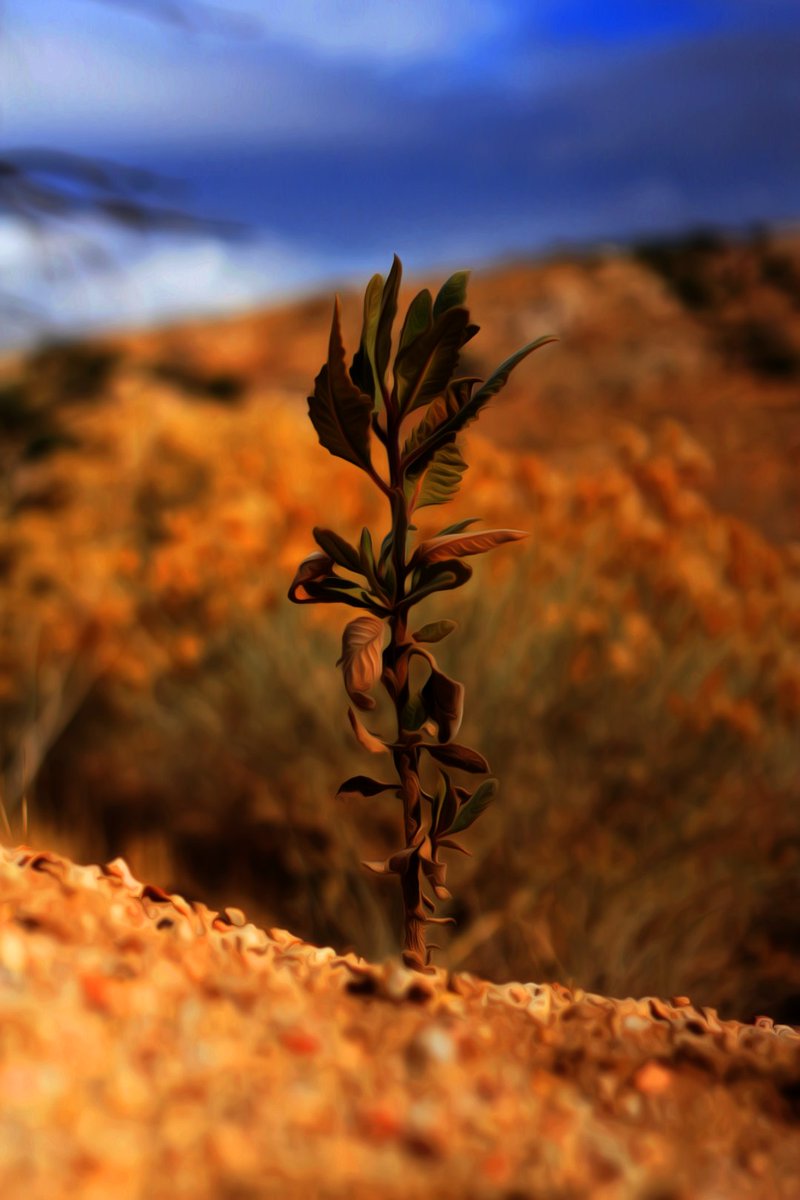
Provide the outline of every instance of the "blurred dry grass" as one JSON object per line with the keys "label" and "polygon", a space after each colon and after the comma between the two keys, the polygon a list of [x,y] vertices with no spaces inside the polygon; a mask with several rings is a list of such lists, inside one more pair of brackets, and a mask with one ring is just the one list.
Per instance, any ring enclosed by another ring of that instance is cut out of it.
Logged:
{"label": "blurred dry grass", "polygon": [[[0,549],[0,734],[6,807],[15,840],[21,834],[21,799],[27,797],[29,841],[93,860],[123,853],[139,876],[210,903],[234,903],[307,939],[380,957],[395,950],[400,909],[394,889],[364,875],[358,862],[396,848],[400,822],[391,800],[334,802],[338,782],[366,765],[348,736],[341,680],[335,670],[341,613],[291,609],[284,596],[295,562],[311,548],[310,526],[321,522],[351,533],[386,520],[355,474],[318,450],[298,386],[270,384],[238,353],[233,329],[222,358],[169,371],[130,349],[101,370],[102,348],[6,368],[0,391],[4,430],[4,489]],[[500,799],[469,838],[475,857],[453,863],[455,928],[439,960],[495,979],[558,979],[612,995],[685,993],[741,1018],[760,1012],[800,1023],[800,553],[771,544],[745,520],[720,514],[712,502],[715,463],[683,425],[663,416],[647,422],[608,420],[597,461],[553,467],[539,455],[502,449],[476,436],[468,441],[465,498],[447,512],[530,528],[531,542],[478,566],[472,587],[429,603],[424,617],[457,616],[462,627],[442,648],[442,665],[467,682],[467,741],[485,752],[502,782]],[[308,383],[321,352],[300,329]]]}

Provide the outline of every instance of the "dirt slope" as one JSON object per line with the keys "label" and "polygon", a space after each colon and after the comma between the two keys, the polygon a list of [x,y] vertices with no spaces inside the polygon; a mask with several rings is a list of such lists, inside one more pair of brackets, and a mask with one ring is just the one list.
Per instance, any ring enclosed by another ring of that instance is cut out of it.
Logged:
{"label": "dirt slope", "polygon": [[104,868],[81,867],[54,855],[21,848],[0,852],[0,1195],[30,1200],[171,1198],[358,1197],[639,1197],[643,1200],[796,1196],[800,1194],[800,1035],[765,1018],[752,1027],[718,1020],[712,1009],[697,1010],[684,998],[615,1001],[549,984],[492,985],[470,975],[412,975],[391,961],[380,967],[304,944],[286,932],[257,930],[238,910],[216,913],[135,881],[121,859]]}

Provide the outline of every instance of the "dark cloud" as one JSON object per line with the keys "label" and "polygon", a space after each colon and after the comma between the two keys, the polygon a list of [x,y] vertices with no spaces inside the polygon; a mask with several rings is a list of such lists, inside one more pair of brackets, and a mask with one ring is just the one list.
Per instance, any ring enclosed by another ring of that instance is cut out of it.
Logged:
{"label": "dark cloud", "polygon": [[[206,203],[297,237],[358,248],[419,240],[429,253],[462,243],[483,254],[565,238],[624,235],[645,229],[714,221],[731,224],[790,217],[800,213],[800,71],[800,36],[746,36],[727,34],[616,57],[608,70],[586,71],[539,86],[535,75],[512,88],[485,81],[479,86],[452,86],[439,95],[395,94],[388,88],[376,98],[374,78],[364,93],[381,106],[382,120],[351,137],[256,145],[230,154],[221,147],[204,153],[202,163],[189,156],[176,165],[194,179]],[[358,95],[359,76],[350,72],[349,87]]]}

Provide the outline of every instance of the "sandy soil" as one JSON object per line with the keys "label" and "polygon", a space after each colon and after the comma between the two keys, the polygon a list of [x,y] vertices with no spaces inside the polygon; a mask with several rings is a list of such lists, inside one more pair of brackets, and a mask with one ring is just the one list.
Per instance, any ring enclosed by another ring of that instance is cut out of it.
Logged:
{"label": "sandy soil", "polygon": [[257,929],[239,910],[213,911],[134,880],[124,862],[83,867],[44,851],[0,849],[0,1196],[40,1200],[70,1197],[127,1200],[282,1197],[558,1198],[585,1197],[669,1200],[798,1197],[800,1193],[800,1033],[762,1017],[752,1026],[727,1021],[681,997],[614,1000],[547,983],[495,985],[466,974],[416,976],[392,961],[379,965],[304,944],[286,931]]}

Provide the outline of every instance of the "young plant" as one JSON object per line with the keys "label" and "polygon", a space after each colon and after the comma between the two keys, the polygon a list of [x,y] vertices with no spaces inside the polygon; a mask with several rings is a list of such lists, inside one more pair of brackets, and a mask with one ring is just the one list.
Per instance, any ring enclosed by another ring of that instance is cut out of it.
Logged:
{"label": "young plant", "polygon": [[[335,302],[327,362],[321,369],[308,402],[310,418],[323,448],[361,469],[390,502],[391,527],[378,546],[366,527],[357,546],[330,529],[316,527],[312,533],[319,548],[300,564],[288,594],[294,603],[341,603],[364,611],[344,629],[340,661],[351,706],[347,715],[358,743],[373,755],[390,755],[397,778],[390,781],[359,774],[342,784],[338,796],[392,793],[403,802],[404,846],[385,861],[363,864],[375,873],[399,877],[404,907],[403,959],[410,966],[424,971],[430,960],[424,926],[453,920],[434,916],[436,900],[447,900],[446,867],[440,856],[444,849],[466,852],[455,837],[472,825],[497,794],[497,780],[485,779],[473,790],[456,781],[455,773],[480,776],[489,772],[487,760],[477,751],[455,741],[462,719],[465,687],[442,672],[428,647],[452,633],[457,623],[444,619],[410,629],[411,611],[430,594],[462,587],[473,573],[466,559],[527,535],[513,529],[470,530],[476,519],[458,522],[412,546],[415,510],[449,502],[459,489],[467,465],[458,446],[459,435],[505,385],[513,369],[533,351],[555,339],[544,336],[515,352],[487,380],[457,375],[460,350],[478,331],[465,306],[468,272],[452,274],[434,298],[426,288],[412,300],[401,328],[391,375],[387,382],[402,267],[396,255],[387,278],[375,274],[365,292],[361,344],[348,371],[341,331],[339,301]],[[395,732],[385,737],[366,729],[355,710],[375,710],[374,690],[380,682],[394,709]],[[412,667],[416,659],[425,681],[418,685]],[[380,449],[386,462],[379,469],[373,455]]]}

